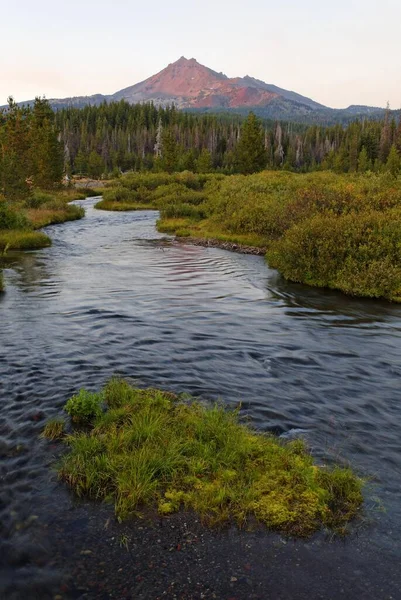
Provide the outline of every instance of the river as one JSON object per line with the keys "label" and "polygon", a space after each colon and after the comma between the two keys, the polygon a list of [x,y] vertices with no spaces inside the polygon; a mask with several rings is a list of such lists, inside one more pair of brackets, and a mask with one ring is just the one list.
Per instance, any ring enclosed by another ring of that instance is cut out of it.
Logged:
{"label": "river", "polygon": [[[242,411],[257,428],[286,436],[304,435],[317,461],[349,463],[368,480],[364,521],[355,525],[355,531],[344,543],[320,538],[296,544],[321,561],[335,573],[341,568],[341,584],[330,588],[321,575],[321,596],[310,593],[309,598],[351,598],[344,589],[354,589],[360,598],[401,598],[401,498],[401,396],[401,306],[347,297],[339,293],[288,283],[260,257],[182,244],[156,232],[157,211],[113,213],[94,210],[94,199],[78,202],[86,208],[85,219],[47,228],[54,246],[37,252],[11,253],[5,260],[6,293],[0,296],[0,598],[8,599],[53,598],[63,569],[52,567],[52,524],[62,523],[68,511],[74,510],[74,500],[55,477],[52,468],[57,448],[38,437],[46,419],[60,415],[67,398],[81,387],[97,390],[115,373],[135,379],[140,386],[153,386],[212,399],[221,398],[230,405],[242,404]],[[95,596],[65,593],[61,598]]]}

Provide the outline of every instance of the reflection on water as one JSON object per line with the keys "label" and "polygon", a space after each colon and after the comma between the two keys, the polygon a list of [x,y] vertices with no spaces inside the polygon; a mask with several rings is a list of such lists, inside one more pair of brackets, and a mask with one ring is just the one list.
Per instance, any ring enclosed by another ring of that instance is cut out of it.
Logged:
{"label": "reflection on water", "polygon": [[1,475],[0,504],[1,530],[7,544],[21,543],[21,530],[16,526],[34,514],[43,519],[57,518],[58,507],[51,504],[51,494],[62,489],[49,476],[49,464],[53,461],[46,444],[37,440],[45,418],[59,415],[68,396],[82,386],[97,390],[114,372],[137,379],[140,383],[215,398],[220,397],[232,405],[242,401],[244,411],[259,428],[290,436],[304,434],[318,459],[351,461],[361,472],[375,478],[375,494],[381,497],[388,513],[373,516],[376,524],[369,534],[371,550],[401,558],[398,540],[401,535],[401,512],[399,504],[401,461],[399,438],[401,415],[399,396],[401,369],[401,307],[387,303],[349,298],[343,294],[287,283],[259,257],[236,254],[217,249],[180,245],[155,230],[156,211],[123,214],[93,211],[91,201],[84,201],[88,214],[84,220],[50,228],[53,246],[38,252],[9,254],[5,259],[7,292],[0,302],[0,439]]}

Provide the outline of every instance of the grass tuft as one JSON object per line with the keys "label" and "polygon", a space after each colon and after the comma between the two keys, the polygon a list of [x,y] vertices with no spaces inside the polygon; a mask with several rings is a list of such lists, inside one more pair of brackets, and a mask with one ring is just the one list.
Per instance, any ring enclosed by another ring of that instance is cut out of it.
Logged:
{"label": "grass tuft", "polygon": [[[114,377],[100,395],[82,391],[67,406],[77,405],[77,398],[91,398],[95,408],[91,417],[93,425],[90,431],[79,431],[65,438],[69,450],[59,464],[59,477],[70,485],[77,495],[114,502],[117,518],[124,519],[135,515],[145,507],[156,507],[160,515],[167,515],[182,509],[197,511],[206,524],[215,525],[234,519],[240,526],[253,516],[268,527],[293,535],[306,536],[323,526],[340,530],[358,513],[362,504],[362,481],[349,469],[317,467],[302,441],[284,442],[270,435],[257,433],[239,421],[238,411],[229,411],[219,405],[206,407],[193,400],[187,400],[159,390],[134,388],[124,381]],[[105,402],[107,410],[101,413],[100,400]]]}
{"label": "grass tuft", "polygon": [[64,419],[60,418],[56,418],[48,421],[45,426],[40,436],[40,437],[51,440],[56,440],[61,439],[64,435],[64,429],[65,423]]}

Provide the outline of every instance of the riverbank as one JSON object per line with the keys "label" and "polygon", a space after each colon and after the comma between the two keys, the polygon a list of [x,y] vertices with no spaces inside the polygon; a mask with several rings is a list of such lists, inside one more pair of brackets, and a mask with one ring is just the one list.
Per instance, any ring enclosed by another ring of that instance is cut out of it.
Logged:
{"label": "riverbank", "polygon": [[152,173],[131,174],[121,178],[105,191],[105,199],[98,208],[122,211],[124,206],[136,208],[153,206],[158,208],[161,214],[158,229],[181,238],[212,239],[240,245],[264,248],[269,265],[279,271],[287,280],[316,287],[339,290],[348,295],[361,297],[382,298],[395,302],[401,302],[401,264],[399,254],[401,239],[401,179],[387,174],[338,174],[330,172],[300,174],[285,172],[268,171],[252,175],[198,175],[186,172],[174,174]]}
{"label": "riverbank", "polygon": [[266,255],[266,248],[262,247],[250,246],[229,241],[221,240],[214,238],[199,238],[188,236],[190,237],[176,237],[176,240],[180,243],[185,244],[189,244],[196,246],[219,248],[227,251],[236,252],[243,254],[262,256]]}
{"label": "riverbank", "polygon": [[71,201],[86,198],[87,193],[76,191],[73,187],[51,192],[36,191],[28,199],[22,202],[7,203],[0,198],[0,253],[9,250],[18,250],[39,249],[51,245],[51,239],[46,235],[36,230],[55,224],[59,224],[79,219],[84,216],[84,211],[81,207],[70,204]]}
{"label": "riverbank", "polygon": [[[26,201],[9,203],[0,197],[0,257],[10,250],[36,250],[51,246],[51,238],[43,232],[38,230],[54,224],[59,224],[84,218],[85,213],[84,208],[69,203],[72,201],[87,198],[88,191],[80,192],[71,187],[59,190],[50,192],[35,191]],[[0,270],[0,292],[5,290],[3,275]]]}
{"label": "riverbank", "polygon": [[[242,530],[232,526],[221,529],[207,529],[193,513],[181,513],[158,520],[145,518],[124,524],[118,524],[111,508],[106,505],[96,506],[86,502],[73,503],[56,493],[63,517],[54,519],[50,525],[35,524],[36,540],[47,540],[42,546],[32,544],[31,548],[9,549],[8,555],[19,568],[19,579],[3,579],[3,597],[12,600],[25,600],[29,598],[75,600],[204,600],[264,600],[268,597],[280,600],[342,600],[346,598],[361,598],[375,600],[397,599],[399,576],[396,558],[386,562],[377,559],[366,535],[355,535],[345,541],[335,540],[320,535],[307,542],[290,540],[257,528]],[[53,574],[51,583],[39,576],[44,562]]]}

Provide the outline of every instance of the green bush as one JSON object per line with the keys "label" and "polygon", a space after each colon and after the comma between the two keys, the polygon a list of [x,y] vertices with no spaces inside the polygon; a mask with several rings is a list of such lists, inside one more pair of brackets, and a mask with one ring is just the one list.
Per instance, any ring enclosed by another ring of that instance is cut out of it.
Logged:
{"label": "green bush", "polygon": [[102,413],[101,404],[103,399],[102,394],[89,392],[84,389],[81,389],[78,394],[71,397],[67,402],[64,408],[73,421],[77,423],[86,424],[91,422]]}
{"label": "green bush", "polygon": [[0,198],[0,230],[25,229],[29,228],[29,223],[27,219],[21,212],[17,212],[17,210],[12,208],[6,201]]}
{"label": "green bush", "polygon": [[375,211],[337,215],[317,215],[289,229],[282,238],[269,246],[267,256],[270,266],[277,268],[286,278],[315,286],[339,289],[349,294],[401,301],[401,210],[393,209],[383,213]]}
{"label": "green bush", "polygon": [[28,208],[35,209],[39,208],[45,204],[52,201],[53,197],[49,194],[36,190],[32,195],[25,200],[24,205]]}

